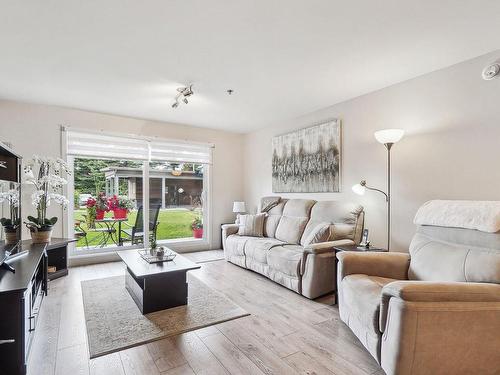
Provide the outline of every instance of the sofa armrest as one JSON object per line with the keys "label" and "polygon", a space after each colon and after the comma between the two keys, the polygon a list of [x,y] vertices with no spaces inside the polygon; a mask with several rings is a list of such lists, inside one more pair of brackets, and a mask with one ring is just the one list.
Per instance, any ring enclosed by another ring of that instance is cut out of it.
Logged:
{"label": "sofa armrest", "polygon": [[338,272],[338,280],[340,281],[345,277],[352,274],[363,274],[372,276],[376,276],[401,280],[406,280],[410,259],[410,255],[405,253],[389,252],[384,253],[380,252],[353,252],[345,251],[336,253],[339,261]]}
{"label": "sofa armrest", "polygon": [[237,224],[225,224],[221,226],[224,238],[225,237],[226,237],[233,234],[237,234],[239,229],[239,225]]}
{"label": "sofa armrest", "polygon": [[226,240],[228,236],[232,235],[237,234],[239,229],[239,225],[237,224],[225,224],[221,226],[222,230],[222,241],[223,249],[226,250]]}
{"label": "sofa armrest", "polygon": [[380,316],[380,322],[381,332],[385,331],[387,317],[390,299],[397,298],[407,302],[421,302],[425,303],[432,302],[462,302],[466,303],[481,302],[500,302],[500,285],[487,283],[455,282],[438,282],[416,281],[395,281],[384,286],[382,290]]}
{"label": "sofa armrest", "polygon": [[307,245],[303,250],[307,253],[314,254],[319,254],[329,252],[333,252],[335,246],[354,245],[354,241],[350,240],[338,240],[334,241],[331,241],[318,243]]}

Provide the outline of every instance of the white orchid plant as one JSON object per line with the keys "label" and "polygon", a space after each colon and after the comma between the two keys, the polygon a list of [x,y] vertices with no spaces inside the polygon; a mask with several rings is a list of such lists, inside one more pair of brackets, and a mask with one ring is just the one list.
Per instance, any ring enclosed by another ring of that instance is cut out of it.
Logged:
{"label": "white orchid plant", "polygon": [[10,189],[5,192],[0,192],[0,203],[7,202],[9,206],[10,217],[4,217],[0,219],[1,225],[8,231],[15,231],[20,224],[19,212],[18,207],[19,209],[19,190],[15,189]]}
{"label": "white orchid plant", "polygon": [[32,231],[39,231],[50,230],[57,221],[57,217],[47,218],[47,209],[52,202],[59,204],[65,209],[69,202],[62,192],[63,185],[67,184],[67,180],[63,178],[63,174],[69,175],[70,173],[66,162],[59,158],[40,157],[36,155],[24,166],[24,177],[25,183],[33,185],[36,188],[32,195],[32,205],[37,209],[37,217],[32,216],[28,216],[28,221],[24,223]]}

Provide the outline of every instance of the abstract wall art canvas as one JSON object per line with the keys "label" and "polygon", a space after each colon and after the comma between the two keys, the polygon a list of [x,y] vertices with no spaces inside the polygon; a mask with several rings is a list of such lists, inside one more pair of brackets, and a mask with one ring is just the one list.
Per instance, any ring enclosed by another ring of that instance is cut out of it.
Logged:
{"label": "abstract wall art canvas", "polygon": [[272,187],[274,193],[325,192],[340,192],[341,158],[341,125],[339,120],[334,119],[318,125],[283,135],[277,136],[272,139]]}

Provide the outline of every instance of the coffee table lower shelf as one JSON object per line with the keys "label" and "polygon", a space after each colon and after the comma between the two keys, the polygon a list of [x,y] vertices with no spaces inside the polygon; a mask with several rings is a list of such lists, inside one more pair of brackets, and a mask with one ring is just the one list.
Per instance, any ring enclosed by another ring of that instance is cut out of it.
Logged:
{"label": "coffee table lower shelf", "polygon": [[171,308],[187,304],[188,292],[187,273],[182,271],[159,274],[145,278],[136,278],[127,267],[126,278],[126,288],[142,313],[146,314],[157,311]]}

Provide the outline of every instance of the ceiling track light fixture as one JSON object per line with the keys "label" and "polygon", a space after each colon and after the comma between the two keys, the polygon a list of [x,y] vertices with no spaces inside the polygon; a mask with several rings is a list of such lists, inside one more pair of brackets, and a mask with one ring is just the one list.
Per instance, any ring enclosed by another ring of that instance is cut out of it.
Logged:
{"label": "ceiling track light fixture", "polygon": [[188,104],[188,100],[187,98],[192,96],[194,93],[193,88],[192,90],[193,84],[191,84],[188,86],[177,88],[177,93],[174,99],[174,103],[172,104],[172,108],[178,108],[179,105],[181,101],[186,104]]}

